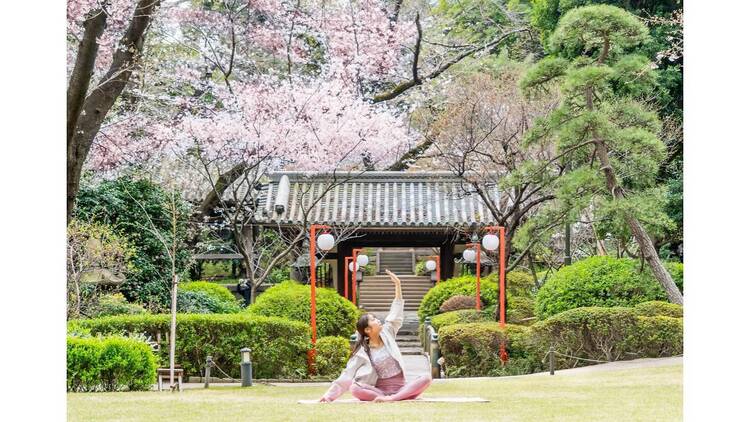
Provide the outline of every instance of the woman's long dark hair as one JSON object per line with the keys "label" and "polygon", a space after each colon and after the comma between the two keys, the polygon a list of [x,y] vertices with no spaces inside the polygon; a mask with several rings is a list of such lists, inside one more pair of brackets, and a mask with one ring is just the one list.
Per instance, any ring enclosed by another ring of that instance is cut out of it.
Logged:
{"label": "woman's long dark hair", "polygon": [[360,348],[364,348],[371,362],[370,350],[369,345],[369,339],[364,330],[369,326],[369,314],[363,314],[358,320],[356,324],[357,331],[359,335],[355,346],[350,354],[349,359],[357,353]]}

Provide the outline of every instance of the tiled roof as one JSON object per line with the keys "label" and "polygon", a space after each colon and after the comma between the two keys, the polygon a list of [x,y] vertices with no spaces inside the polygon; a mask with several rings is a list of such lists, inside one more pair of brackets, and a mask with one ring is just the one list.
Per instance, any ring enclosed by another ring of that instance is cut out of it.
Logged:
{"label": "tiled roof", "polygon": [[[258,222],[272,224],[302,224],[304,211],[311,208],[311,202],[322,194],[322,200],[312,206],[307,221],[311,223],[338,225],[349,224],[359,224],[365,227],[434,227],[483,225],[493,223],[491,214],[472,186],[449,172],[361,172],[354,174],[340,173],[336,175],[337,183],[331,188],[333,178],[331,174],[293,172],[279,172],[270,174],[270,183],[264,185],[260,193],[257,216]],[[505,201],[494,184],[486,188],[495,204],[501,209]],[[288,180],[288,195],[283,194],[285,182],[284,178]],[[280,188],[283,195],[279,199]]]}

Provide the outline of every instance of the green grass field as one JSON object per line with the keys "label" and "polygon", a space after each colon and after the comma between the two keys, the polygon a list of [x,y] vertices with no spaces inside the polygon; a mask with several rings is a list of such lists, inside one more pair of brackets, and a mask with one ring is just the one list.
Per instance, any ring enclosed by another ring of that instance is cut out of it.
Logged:
{"label": "green grass field", "polygon": [[[300,405],[296,400],[318,398],[324,393],[325,387],[297,386],[284,387],[268,386],[240,387],[187,390],[180,393],[159,392],[107,393],[68,393],[68,421],[154,421],[161,420],[200,421],[234,421],[247,420],[270,421],[413,421],[417,420],[446,421],[675,421],[682,420],[682,365],[670,366],[550,376],[546,375],[476,380],[449,380],[436,382],[424,393],[423,397],[456,396],[479,396],[489,399],[491,403],[381,403]],[[351,398],[348,393],[341,398]]]}

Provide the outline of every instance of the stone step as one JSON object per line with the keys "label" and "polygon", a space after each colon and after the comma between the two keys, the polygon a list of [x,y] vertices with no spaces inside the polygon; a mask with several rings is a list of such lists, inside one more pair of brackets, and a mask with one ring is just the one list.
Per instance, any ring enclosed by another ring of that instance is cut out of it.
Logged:
{"label": "stone step", "polygon": [[[383,294],[369,293],[359,292],[359,301],[365,300],[369,301],[386,302],[390,304],[394,301],[393,293],[387,294]],[[417,301],[420,302],[426,293],[416,293],[414,294],[402,294],[403,299],[406,304]]]}
{"label": "stone step", "polygon": [[[380,312],[384,312],[388,311],[388,308],[384,306],[372,305],[361,305],[361,308],[368,312],[378,313]],[[405,306],[404,310],[407,311],[417,311],[419,308],[419,306],[407,307]]]}
{"label": "stone step", "polygon": [[422,355],[424,350],[420,347],[404,347],[406,348],[399,347],[399,351],[400,350],[402,355]]}
{"label": "stone step", "polygon": [[[396,290],[392,288],[383,287],[379,286],[365,286],[358,289],[360,293],[367,292],[388,293],[394,295]],[[410,287],[401,289],[402,293],[418,293],[430,291],[431,287],[427,286],[412,286]]]}
{"label": "stone step", "polygon": [[[387,288],[393,290],[396,288],[392,283],[388,282],[382,282],[366,280],[359,283],[359,286],[370,287],[378,287]],[[420,287],[428,287],[430,288],[435,284],[429,281],[416,281],[412,282],[401,282],[402,291],[409,288]]]}
{"label": "stone step", "polygon": [[[395,296],[395,291],[391,290],[372,288],[362,288],[358,290],[359,295],[363,295],[372,294],[384,296],[390,296],[392,300]],[[426,294],[430,289],[418,289],[414,288],[416,289],[402,290],[402,295],[406,297],[408,295],[422,294]]]}
{"label": "stone step", "polygon": [[[375,305],[382,305],[387,307],[389,311],[392,304],[392,299],[381,298],[375,297],[371,297],[363,296],[365,297],[360,297],[359,302],[362,305],[369,304],[370,306]],[[422,301],[422,297],[415,297],[411,298],[405,298],[404,307],[414,306],[418,306]]]}
{"label": "stone step", "polygon": [[[400,281],[415,279],[429,279],[429,276],[423,275],[410,274],[408,275],[399,276]],[[374,279],[386,280],[390,282],[390,276],[386,274],[387,275],[383,275],[378,274],[374,275],[365,275],[365,280]]]}

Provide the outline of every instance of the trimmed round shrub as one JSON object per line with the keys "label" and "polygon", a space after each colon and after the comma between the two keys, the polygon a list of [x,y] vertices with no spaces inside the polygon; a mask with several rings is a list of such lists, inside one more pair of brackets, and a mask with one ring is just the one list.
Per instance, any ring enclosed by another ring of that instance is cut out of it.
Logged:
{"label": "trimmed round shrub", "polygon": [[[521,271],[510,271],[506,276],[506,282],[507,292],[509,296],[532,298],[536,289],[532,275]],[[496,280],[497,274],[493,273],[488,277]]]}
{"label": "trimmed round shrub", "polygon": [[178,287],[177,298],[177,311],[181,313],[196,314],[209,314],[213,313],[222,314],[239,312],[241,308],[237,301],[230,302],[219,299],[207,292],[202,290],[186,291],[181,291]]}
{"label": "trimmed round shrub", "polygon": [[187,291],[201,291],[218,300],[221,301],[233,304],[237,302],[237,298],[233,295],[229,289],[222,285],[205,281],[194,281],[192,282],[185,282],[179,284],[178,290]]}
{"label": "trimmed round shrub", "polygon": [[683,307],[682,305],[661,301],[650,301],[637,304],[633,307],[639,315],[652,317],[655,316],[666,316],[676,318],[683,318]]}
{"label": "trimmed round shrub", "polygon": [[144,314],[149,312],[144,307],[139,304],[129,303],[122,294],[118,293],[107,295],[101,296],[90,312],[90,317],[94,318],[115,315],[121,315]]}
{"label": "trimmed round shrub", "polygon": [[[632,308],[618,307],[583,307],[562,312],[532,326],[534,341],[538,351],[547,351],[551,346],[558,352],[571,356],[587,359],[602,361],[610,361],[630,359],[637,357],[637,347],[634,336],[638,321],[636,312]],[[589,365],[594,363],[563,356],[556,356],[558,367],[566,368]]]}
{"label": "trimmed round shrub", "polygon": [[662,357],[680,355],[683,353],[683,319],[666,316],[640,316],[637,318],[636,341],[638,352],[638,357]]}
{"label": "trimmed round shrub", "polygon": [[350,352],[350,348],[349,341],[343,337],[331,336],[327,336],[317,339],[316,346],[316,360],[315,360],[317,372],[319,376],[330,378],[336,378],[346,366]]}
{"label": "trimmed round shrub", "polygon": [[156,358],[148,343],[135,339],[115,336],[108,337],[90,338],[67,337],[67,389],[74,392],[89,391],[96,391],[149,390],[156,381]]}
{"label": "trimmed round shrub", "polygon": [[[240,349],[247,347],[252,349],[254,376],[258,378],[302,378],[307,376],[307,352],[311,346],[311,335],[309,325],[299,322],[281,318],[258,316],[241,313],[237,314],[177,314],[176,363],[182,365],[188,376],[202,376],[207,356],[211,355],[215,363],[234,378],[239,378]],[[151,315],[125,315],[76,321],[75,326],[90,330],[93,335],[104,335],[130,333],[147,335],[153,341],[160,339],[158,354],[162,362],[168,362],[169,346],[167,340],[171,317],[168,313]]]}
{"label": "trimmed round shrub", "polygon": [[581,307],[598,306],[610,307],[617,306],[631,306],[643,302],[657,300],[666,300],[666,294],[651,274],[650,269],[646,268],[644,272],[639,272],[640,262],[630,259],[620,259],[603,256],[594,256],[562,268],[553,275],[542,287],[536,296],[535,309],[536,316],[543,319],[567,310]]}
{"label": "trimmed round shrub", "polygon": [[[440,310],[440,306],[447,300],[452,297],[461,295],[474,297],[476,290],[476,278],[473,276],[462,276],[439,282],[427,292],[423,298],[417,311],[420,322],[424,322],[425,317],[431,317],[438,314]],[[497,304],[498,294],[497,279],[490,280],[488,277],[480,279],[480,299],[483,307],[489,306]]]}
{"label": "trimmed round shrub", "polygon": [[[285,281],[268,289],[258,296],[254,304],[247,308],[246,312],[253,315],[274,316],[281,317],[310,324],[310,286],[291,281]],[[316,288],[316,317],[317,331],[320,336],[339,336],[347,339],[356,329],[356,322],[360,314],[357,307],[332,288]]]}
{"label": "trimmed round shrub", "polygon": [[438,332],[443,327],[461,323],[486,322],[493,322],[493,314],[486,311],[477,311],[474,309],[463,309],[461,310],[451,311],[431,317],[431,324]]}
{"label": "trimmed round shrub", "polygon": [[[442,327],[438,340],[441,353],[445,360],[446,374],[450,377],[500,376],[509,375],[527,374],[541,369],[540,360],[535,356],[530,339],[530,328],[522,326],[508,325],[502,330],[496,322],[456,324]],[[500,345],[504,339],[509,357],[507,364],[502,365],[499,355]]]}
{"label": "trimmed round shrub", "polygon": [[663,316],[647,317],[639,316],[635,309],[620,307],[586,307],[565,311],[532,325],[532,341],[537,353],[546,353],[551,345],[556,351],[569,356],[556,355],[556,367],[563,368],[591,365],[596,362],[575,359],[570,356],[601,361],[626,360],[645,357],[660,357],[681,354],[683,346],[682,319]]}
{"label": "trimmed round shrub", "polygon": [[530,297],[509,295],[507,299],[507,306],[506,317],[508,323],[522,325],[529,325],[534,322],[534,299]]}
{"label": "trimmed round shrub", "polygon": [[454,311],[462,309],[475,309],[475,298],[467,295],[456,295],[458,296],[453,296],[444,301],[440,307],[438,312],[442,313]]}

